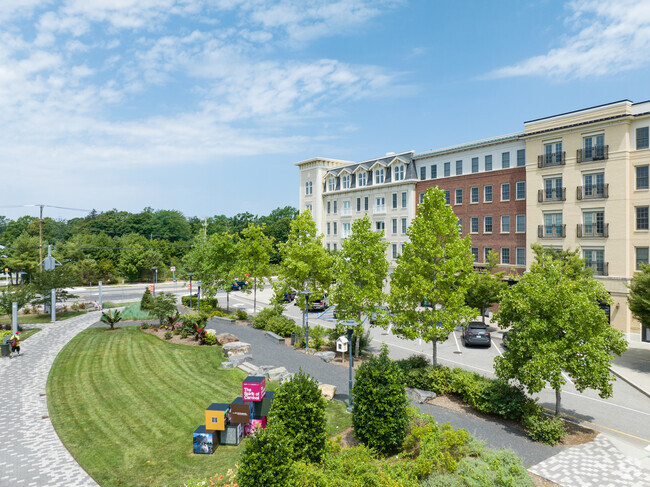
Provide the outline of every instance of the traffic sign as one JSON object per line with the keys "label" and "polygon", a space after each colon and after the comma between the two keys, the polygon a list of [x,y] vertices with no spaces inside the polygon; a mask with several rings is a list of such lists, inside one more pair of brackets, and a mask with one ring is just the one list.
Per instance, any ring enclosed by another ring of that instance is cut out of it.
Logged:
{"label": "traffic sign", "polygon": [[170,269],[170,271],[175,272],[176,268],[175,266],[171,266]]}

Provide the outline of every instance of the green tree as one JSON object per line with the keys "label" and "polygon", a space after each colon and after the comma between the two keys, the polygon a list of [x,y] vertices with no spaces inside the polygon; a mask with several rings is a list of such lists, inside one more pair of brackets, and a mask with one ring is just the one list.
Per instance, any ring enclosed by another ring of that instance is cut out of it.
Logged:
{"label": "green tree", "polygon": [[495,358],[495,371],[497,376],[505,380],[516,379],[531,393],[539,392],[548,385],[556,392],[556,406],[555,415],[559,414],[561,403],[561,387],[566,383],[565,374],[572,378],[576,389],[581,392],[588,388],[597,390],[602,398],[611,397],[613,377],[608,369],[613,359],[612,354],[620,355],[626,350],[627,344],[621,332],[612,328],[600,307],[600,303],[611,303],[611,298],[602,284],[578,270],[573,259],[554,258],[551,254],[541,253],[529,272],[523,275],[518,284],[503,293],[499,310],[495,317],[500,327],[512,329],[509,345],[503,356]]}
{"label": "green tree", "polygon": [[237,484],[241,487],[290,487],[294,485],[292,481],[292,443],[289,437],[290,432],[286,431],[281,425],[269,422],[267,429],[258,429],[247,441],[239,463],[240,466],[236,478]]}
{"label": "green tree", "polygon": [[[384,241],[381,233],[372,230],[372,224],[367,215],[352,222],[352,234],[344,240],[341,250],[336,256],[334,262],[334,276],[336,283],[331,294],[331,302],[336,305],[337,316],[340,321],[349,320],[357,322],[357,327],[355,332],[359,338],[363,332],[361,316],[372,314],[379,305],[383,305],[387,299],[383,291],[384,282],[388,274],[388,264],[385,253],[388,243]],[[355,354],[358,358],[360,340],[356,340]]]}
{"label": "green tree", "polygon": [[28,274],[33,274],[38,269],[39,259],[39,242],[38,237],[30,236],[27,232],[23,232],[10,245],[7,250],[7,257],[4,264],[10,268],[12,273],[20,272],[24,272]]}
{"label": "green tree", "polygon": [[362,363],[356,371],[353,389],[353,424],[355,435],[359,440],[368,446],[384,454],[389,454],[399,450],[405,437],[408,424],[408,398],[405,390],[403,373],[398,365],[389,358],[387,345],[383,344],[379,357],[372,357],[368,362]]}
{"label": "green tree", "polygon": [[73,299],[79,297],[66,289],[76,286],[76,281],[72,267],[68,265],[57,266],[53,269],[36,273],[32,275],[32,281],[31,285],[35,295],[41,296],[31,301],[35,304],[43,304],[47,306],[51,306],[51,290],[56,288],[56,298],[57,302]]}
{"label": "green tree", "polygon": [[[438,188],[427,190],[418,209],[417,214],[407,232],[410,241],[405,244],[404,252],[398,259],[396,268],[392,276],[390,306],[393,317],[393,333],[408,339],[420,338],[432,342],[433,364],[437,366],[437,342],[445,340],[457,325],[475,317],[475,310],[465,305],[465,296],[472,280],[473,260],[470,250],[470,239],[459,237],[457,219],[451,208],[446,206],[444,192]],[[430,307],[421,307],[426,302]]]}
{"label": "green tree", "polygon": [[148,286],[144,292],[141,299],[140,305],[140,309],[143,310],[151,310],[153,307],[154,303],[154,299],[150,290]]}
{"label": "green tree", "polygon": [[479,272],[473,274],[473,278],[471,284],[468,288],[466,296],[466,302],[468,306],[480,310],[483,320],[485,324],[485,315],[488,308],[493,304],[498,302],[500,294],[507,288],[507,283],[503,282],[504,272],[492,273],[498,263],[498,254],[491,250],[488,255],[486,268]]}
{"label": "green tree", "polygon": [[630,291],[628,297],[628,305],[634,317],[641,323],[643,327],[650,328],[650,264],[641,265],[641,271],[634,274],[629,287]]}
{"label": "green tree", "polygon": [[152,248],[151,244],[145,237],[135,234],[128,234],[119,239],[120,245],[124,247],[121,251],[118,267],[120,273],[130,281],[136,281],[151,277],[151,270],[154,266],[161,270],[165,267],[162,255],[158,249]]}
{"label": "green tree", "polygon": [[159,319],[160,325],[170,316],[173,315],[176,310],[176,301],[177,299],[175,295],[171,293],[159,292],[153,299],[152,308],[148,311]]}
{"label": "green tree", "polygon": [[122,318],[120,310],[114,310],[112,311],[110,310],[106,312],[103,312],[100,318],[100,321],[109,325],[111,331],[114,329],[114,325],[119,322]]}
{"label": "green tree", "polygon": [[[286,243],[279,246],[282,258],[278,274],[278,280],[274,285],[276,301],[280,302],[285,291],[293,289],[298,291],[309,290],[313,296],[323,296],[329,289],[332,279],[332,257],[324,248],[322,244],[322,235],[317,235],[316,225],[307,209],[297,217],[291,224],[289,236]],[[305,304],[302,299],[296,299],[298,304],[304,311]]]}
{"label": "green tree", "polygon": [[27,285],[11,289],[9,288],[3,289],[0,295],[0,314],[11,314],[12,310],[12,303],[15,302],[18,304],[18,309],[22,308],[32,300],[34,296],[31,286]]}
{"label": "green tree", "polygon": [[253,313],[256,313],[256,293],[258,285],[262,290],[264,287],[264,278],[270,278],[271,269],[270,266],[270,258],[273,251],[273,239],[265,235],[265,225],[249,223],[248,227],[241,231],[241,238],[237,245],[238,263],[237,265],[242,274],[246,274],[253,279],[254,307]]}

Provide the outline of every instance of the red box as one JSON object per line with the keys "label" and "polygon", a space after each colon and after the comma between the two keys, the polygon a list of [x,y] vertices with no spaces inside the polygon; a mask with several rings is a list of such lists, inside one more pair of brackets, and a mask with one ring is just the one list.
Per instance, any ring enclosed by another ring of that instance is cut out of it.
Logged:
{"label": "red box", "polygon": [[267,425],[267,419],[268,418],[264,417],[261,419],[252,419],[250,425],[251,432],[253,432],[257,429],[260,428],[265,429]]}
{"label": "red box", "polygon": [[257,402],[261,401],[264,397],[266,392],[265,383],[266,380],[264,376],[249,376],[243,381],[242,386],[242,397],[244,401],[252,401]]}

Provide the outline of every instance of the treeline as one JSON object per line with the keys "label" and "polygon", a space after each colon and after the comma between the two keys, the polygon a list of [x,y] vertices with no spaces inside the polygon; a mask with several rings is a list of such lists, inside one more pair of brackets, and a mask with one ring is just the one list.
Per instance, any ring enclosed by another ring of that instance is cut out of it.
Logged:
{"label": "treeline", "polygon": [[[220,234],[240,235],[249,223],[263,224],[264,232],[277,244],[286,241],[291,223],[297,215],[297,210],[290,206],[274,209],[268,216],[258,216],[247,212],[228,217],[224,215],[216,215],[210,218],[186,217],[179,211],[147,208],[138,213],[114,210],[103,212],[93,211],[83,218],[74,218],[69,220],[44,218],[42,224],[43,259],[47,254],[47,245],[52,245],[52,255],[65,268],[70,280],[75,284],[86,285],[101,280],[106,283],[143,281],[151,279],[153,266],[157,268],[159,280],[171,277],[170,266],[176,266],[176,275],[182,277],[186,271],[183,267],[183,258],[189,253],[197,236]],[[30,280],[38,270],[39,260],[39,232],[42,228],[38,218],[27,216],[12,220],[0,215],[0,245],[5,246],[0,251],[0,264],[3,271],[6,267],[15,275],[19,272],[23,280]],[[279,254],[274,246],[271,262],[279,262]]]}

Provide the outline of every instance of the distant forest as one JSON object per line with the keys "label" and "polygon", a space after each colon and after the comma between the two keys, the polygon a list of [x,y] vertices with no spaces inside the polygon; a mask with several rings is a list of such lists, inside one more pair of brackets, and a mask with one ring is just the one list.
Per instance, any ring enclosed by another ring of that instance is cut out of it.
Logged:
{"label": "distant forest", "polygon": [[[184,216],[179,210],[156,210],[147,207],[139,213],[114,210],[99,213],[94,210],[85,217],[66,220],[44,218],[42,224],[43,258],[47,255],[47,245],[52,245],[54,258],[66,268],[66,272],[75,284],[86,285],[101,280],[106,283],[147,281],[151,279],[153,266],[158,268],[158,280],[171,278],[170,266],[176,266],[176,276],[183,278],[189,269],[183,269],[183,258],[200,236],[221,233],[237,235],[251,223],[265,225],[265,234],[274,238],[277,243],[286,241],[291,221],[297,216],[297,210],[290,206],[273,210],[268,216],[258,216],[243,212],[230,217],[218,215],[205,219]],[[0,216],[0,257],[1,273],[7,267],[13,274],[23,272],[22,278],[27,281],[38,269],[40,219],[35,217],[26,216],[13,220]],[[276,250],[271,262],[279,262],[279,255]]]}

